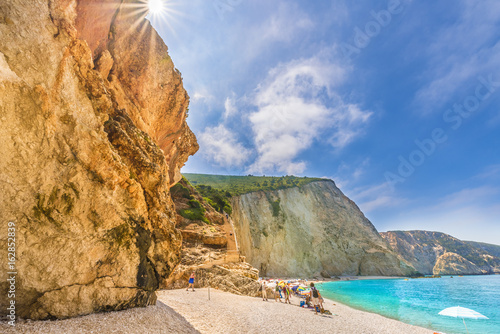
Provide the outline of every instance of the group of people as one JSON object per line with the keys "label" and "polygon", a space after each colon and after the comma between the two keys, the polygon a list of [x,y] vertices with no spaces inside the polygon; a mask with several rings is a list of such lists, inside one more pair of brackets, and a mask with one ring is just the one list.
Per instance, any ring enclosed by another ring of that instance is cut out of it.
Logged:
{"label": "group of people", "polygon": [[[323,308],[323,299],[321,295],[313,283],[311,281],[310,285],[310,289],[309,293],[305,295],[305,306],[310,307],[312,303],[312,305],[315,310],[316,314],[320,312]],[[284,294],[285,303],[291,304],[290,299],[294,292],[294,291],[289,283],[282,285],[276,284],[274,288],[274,296],[275,302],[281,302]],[[268,286],[266,281],[263,281],[261,288],[263,301],[268,301],[268,294],[267,292]],[[304,297],[304,295],[297,294],[297,290],[295,290],[295,294],[300,297]]]}
{"label": "group of people", "polygon": [[[290,298],[294,293],[300,297],[305,297],[304,305],[308,307],[312,305],[317,315],[323,308],[323,299],[321,295],[315,286],[313,282],[310,283],[310,291],[304,295],[300,295],[297,288],[296,290],[292,289],[291,282],[284,284],[275,284],[274,291],[274,298],[276,302],[282,302],[282,298],[284,298],[286,303],[291,304]],[[267,291],[268,287],[267,282],[263,280],[261,288],[262,290],[262,295],[263,301],[268,301]],[[191,288],[194,292],[194,286],[195,272],[193,271],[189,277],[187,291]]]}

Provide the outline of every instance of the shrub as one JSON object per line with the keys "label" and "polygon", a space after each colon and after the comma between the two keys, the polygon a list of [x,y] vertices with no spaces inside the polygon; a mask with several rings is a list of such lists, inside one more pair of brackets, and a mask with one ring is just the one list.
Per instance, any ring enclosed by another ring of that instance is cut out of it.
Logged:
{"label": "shrub", "polygon": [[178,183],[172,187],[171,190],[170,189],[172,195],[178,197],[183,197],[188,199],[191,197],[190,192],[188,188],[179,183]]}
{"label": "shrub", "polygon": [[180,215],[185,218],[192,220],[200,220],[210,225],[210,221],[204,216],[205,211],[204,208],[188,208],[190,209],[185,209],[180,211]]}

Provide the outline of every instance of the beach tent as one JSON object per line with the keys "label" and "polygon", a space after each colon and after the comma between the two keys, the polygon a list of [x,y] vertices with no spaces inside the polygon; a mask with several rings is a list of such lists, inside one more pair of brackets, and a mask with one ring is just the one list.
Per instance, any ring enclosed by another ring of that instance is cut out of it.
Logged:
{"label": "beach tent", "polygon": [[465,308],[458,306],[457,307],[453,307],[447,308],[443,310],[438,313],[440,315],[453,317],[458,318],[462,318],[464,325],[466,329],[467,333],[469,333],[464,319],[466,318],[473,319],[490,319],[485,316],[471,309]]}

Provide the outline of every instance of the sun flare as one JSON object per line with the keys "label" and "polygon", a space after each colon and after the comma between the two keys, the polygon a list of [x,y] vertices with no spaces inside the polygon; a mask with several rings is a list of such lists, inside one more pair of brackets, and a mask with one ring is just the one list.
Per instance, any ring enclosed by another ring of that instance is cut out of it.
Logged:
{"label": "sun flare", "polygon": [[164,0],[149,0],[148,2],[148,6],[149,12],[153,15],[157,15],[161,14],[164,10],[165,9],[164,4]]}

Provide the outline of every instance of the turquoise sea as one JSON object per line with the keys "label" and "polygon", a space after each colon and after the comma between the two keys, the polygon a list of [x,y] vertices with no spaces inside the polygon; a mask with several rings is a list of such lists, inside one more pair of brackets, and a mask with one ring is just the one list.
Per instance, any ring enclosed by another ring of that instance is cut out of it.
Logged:
{"label": "turquoise sea", "polygon": [[333,299],[357,309],[375,313],[407,323],[450,334],[457,333],[467,333],[461,319],[437,315],[440,311],[448,307],[459,306],[472,309],[488,317],[489,320],[464,319],[470,334],[500,334],[500,275],[491,275],[489,276],[470,276],[458,277],[443,276],[443,278],[407,279],[358,280],[329,282],[318,285],[319,290],[325,298]]}

